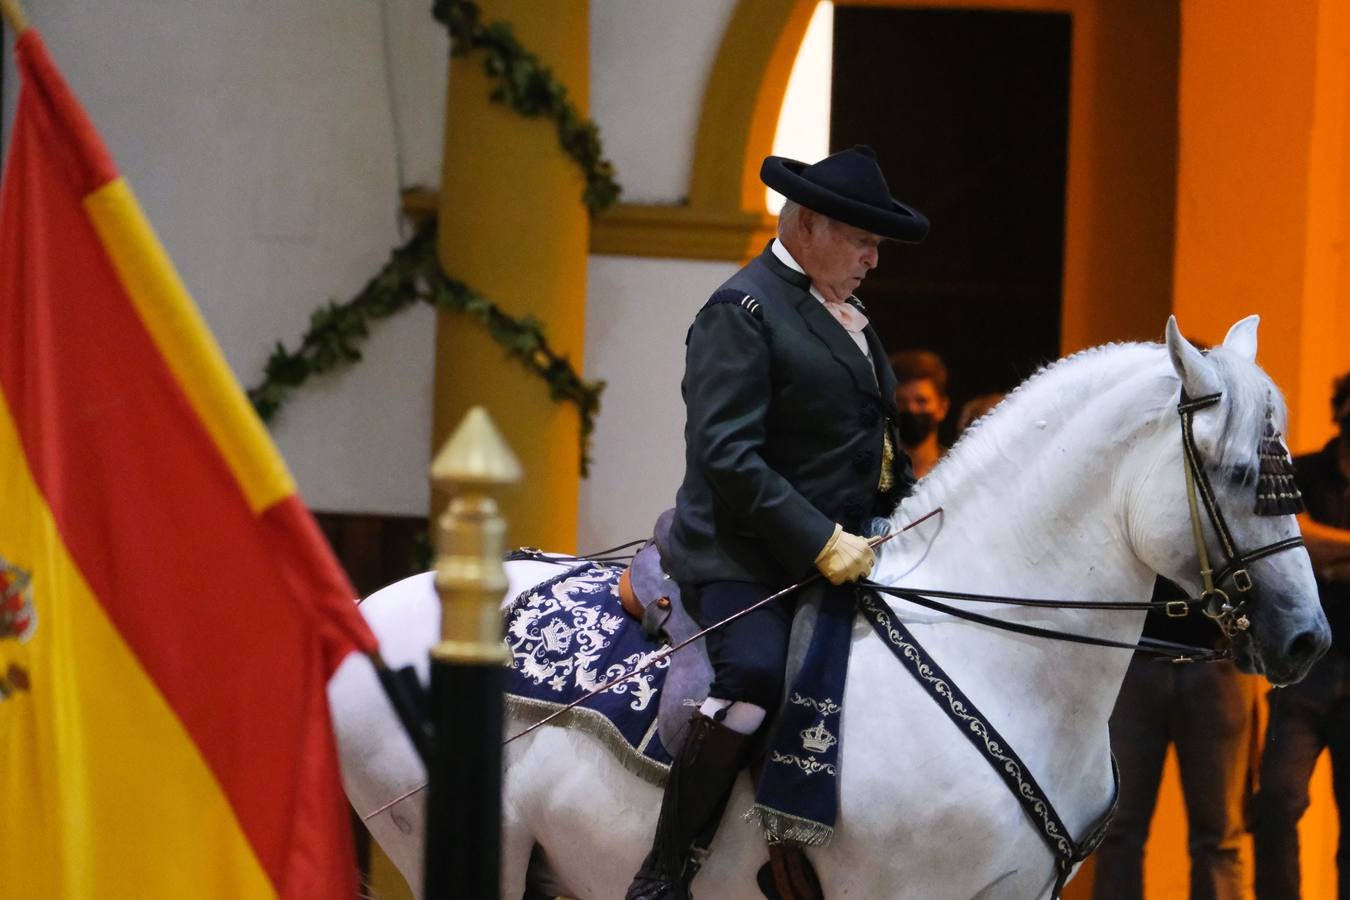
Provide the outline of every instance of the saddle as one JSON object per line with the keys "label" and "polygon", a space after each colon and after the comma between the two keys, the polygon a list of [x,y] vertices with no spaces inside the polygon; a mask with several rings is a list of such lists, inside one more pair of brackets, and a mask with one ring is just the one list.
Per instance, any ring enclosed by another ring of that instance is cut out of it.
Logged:
{"label": "saddle", "polygon": [[[620,602],[626,611],[640,622],[644,633],[650,638],[664,640],[673,646],[693,636],[701,629],[685,608],[679,584],[663,569],[660,547],[667,544],[675,510],[669,508],[658,517],[652,538],[639,550],[619,581]],[[671,657],[658,707],[658,726],[661,742],[672,755],[677,755],[689,720],[689,708],[700,706],[707,695],[713,676],[704,641],[700,639]]]}

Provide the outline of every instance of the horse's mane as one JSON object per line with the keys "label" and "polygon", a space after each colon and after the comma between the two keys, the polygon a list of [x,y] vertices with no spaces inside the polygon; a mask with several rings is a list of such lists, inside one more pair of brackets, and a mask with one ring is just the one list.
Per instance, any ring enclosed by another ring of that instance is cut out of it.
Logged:
{"label": "horse's mane", "polygon": [[[1045,365],[1007,395],[994,409],[971,424],[920,485],[920,491],[931,486],[941,493],[945,484],[982,468],[988,460],[1006,452],[1001,446],[1051,411],[1066,409],[1069,405],[1112,401],[1130,396],[1138,414],[1156,419],[1165,413],[1174,415],[1181,388],[1164,344],[1154,342],[1121,342],[1089,348]],[[1212,465],[1254,479],[1259,443],[1268,421],[1283,432],[1286,416],[1284,401],[1277,388],[1259,367],[1227,349],[1218,346],[1206,354],[1222,384],[1222,399],[1218,407],[1223,423]]]}

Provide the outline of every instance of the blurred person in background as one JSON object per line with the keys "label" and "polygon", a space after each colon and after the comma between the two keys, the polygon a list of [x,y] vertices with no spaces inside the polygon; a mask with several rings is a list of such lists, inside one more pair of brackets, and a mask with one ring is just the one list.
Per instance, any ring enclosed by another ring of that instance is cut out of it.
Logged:
{"label": "blurred person in background", "polygon": [[896,423],[901,444],[911,460],[915,477],[920,479],[930,471],[947,448],[939,443],[938,428],[949,412],[948,371],[941,358],[933,352],[924,350],[907,350],[894,353],[889,357],[898,382],[894,394],[898,415]]}
{"label": "blurred person in background", "polygon": [[1331,756],[1334,798],[1341,817],[1337,852],[1338,898],[1350,898],[1350,838],[1345,817],[1350,805],[1350,375],[1349,371],[1333,382],[1331,412],[1339,433],[1319,451],[1294,458],[1295,480],[1306,508],[1298,519],[1316,575],[1320,599],[1332,630],[1333,646],[1300,683],[1269,691],[1270,714],[1254,817],[1257,900],[1297,900],[1300,896],[1300,876],[1298,822],[1309,805],[1308,784],[1318,757],[1327,748]]}

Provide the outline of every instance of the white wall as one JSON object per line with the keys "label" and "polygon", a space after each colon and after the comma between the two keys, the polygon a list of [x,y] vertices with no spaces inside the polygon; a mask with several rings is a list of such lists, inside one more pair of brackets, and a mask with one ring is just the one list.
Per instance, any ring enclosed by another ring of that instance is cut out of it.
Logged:
{"label": "white wall", "polygon": [[[255,384],[275,340],[295,346],[315,306],[354,295],[400,241],[399,172],[411,183],[438,181],[447,39],[422,0],[121,0],[112,4],[66,0],[27,0],[29,14],[129,181],[242,383]],[[417,309],[377,328],[361,365],[300,391],[272,428],[309,505],[322,510],[426,513],[434,330],[430,309]],[[15,80],[7,46],[5,112],[13,116]],[[392,66],[385,67],[385,25]]]}
{"label": "white wall", "polygon": [[[684,469],[683,404],[678,391],[683,372],[685,334],[694,316],[713,290],[738,267],[731,263],[592,256],[588,273],[585,363],[587,376],[608,381],[594,438],[592,476],[581,484],[577,546],[583,553],[647,535],[658,513],[672,505]],[[659,0],[592,0],[592,114],[601,127],[605,150],[615,162],[626,202],[679,203],[687,196],[699,115],[710,72],[734,4],[723,0],[673,4]],[[792,77],[774,145],[775,153],[805,160],[816,160],[828,151],[832,4],[825,3],[813,20]]]}
{"label": "white wall", "polygon": [[586,553],[649,535],[657,514],[673,505],[684,467],[684,409],[679,390],[684,366],[684,337],[694,316],[715,288],[739,267],[731,263],[592,256],[588,270],[586,376],[608,381],[595,431],[591,477],[582,483],[579,507],[578,550]]}
{"label": "white wall", "polygon": [[[256,383],[270,346],[279,338],[294,346],[317,304],[354,295],[402,238],[398,202],[399,183],[434,186],[439,180],[445,80],[446,32],[430,17],[428,0],[138,0],[27,0],[28,11],[131,183],[243,384]],[[585,549],[645,534],[657,512],[672,504],[683,466],[683,408],[679,396],[685,330],[709,292],[736,268],[730,264],[594,256],[589,271],[585,373],[609,381],[595,435],[593,476],[582,485],[578,542]],[[358,366],[307,385],[284,410],[272,430],[310,505],[324,510],[425,514],[434,344],[432,312],[417,308],[377,327]],[[591,0],[591,111],[629,202],[678,203],[687,193],[702,94],[736,0]],[[14,81],[7,49],[6,112],[12,116]]]}
{"label": "white wall", "polygon": [[[594,436],[590,477],[581,483],[577,548],[585,553],[649,534],[656,515],[673,503],[683,469],[683,405],[678,391],[683,371],[683,338],[691,320],[710,292],[737,268],[726,263],[592,256],[588,269],[585,376],[607,381]],[[665,0],[591,0],[591,114],[599,126],[605,153],[614,162],[625,203],[680,203],[687,196],[698,118],[711,68],[735,0],[701,0],[695,3],[670,3]]]}
{"label": "white wall", "polygon": [[688,193],[692,162],[692,152],[703,96],[721,39],[736,4],[735,0],[591,0],[591,113],[600,128],[605,154],[614,162],[623,191],[622,202],[649,204],[683,202]]}

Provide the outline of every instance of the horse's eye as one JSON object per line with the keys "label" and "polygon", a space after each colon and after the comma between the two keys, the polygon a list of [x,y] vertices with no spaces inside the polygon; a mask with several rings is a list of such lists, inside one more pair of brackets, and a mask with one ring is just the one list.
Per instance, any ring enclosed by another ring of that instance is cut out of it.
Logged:
{"label": "horse's eye", "polygon": [[1257,478],[1257,472],[1254,467],[1246,466],[1236,466],[1227,470],[1227,479],[1231,485],[1238,487],[1242,487],[1250,485],[1256,482]]}

